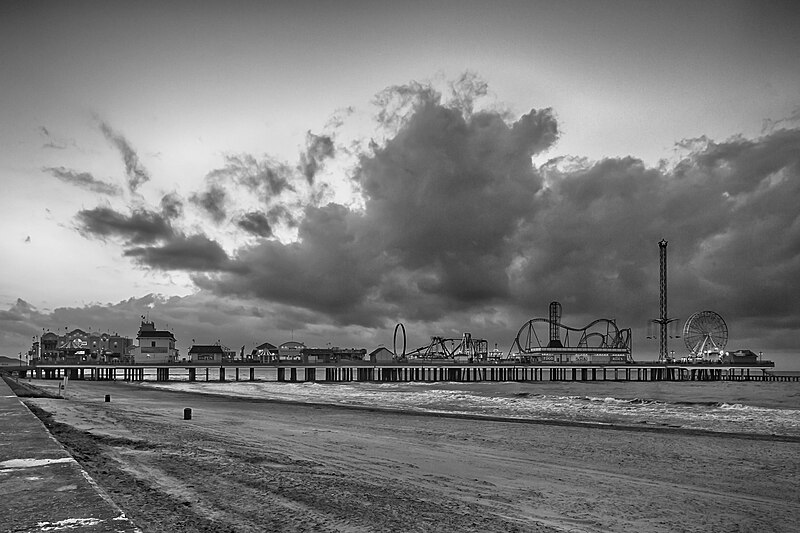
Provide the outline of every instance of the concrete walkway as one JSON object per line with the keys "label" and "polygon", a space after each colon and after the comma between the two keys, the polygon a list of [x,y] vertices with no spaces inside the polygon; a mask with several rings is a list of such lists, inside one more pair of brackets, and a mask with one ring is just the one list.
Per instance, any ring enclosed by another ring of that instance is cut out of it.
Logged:
{"label": "concrete walkway", "polygon": [[80,532],[140,532],[59,443],[54,439],[36,416],[32,414],[14,393],[4,380],[0,379],[0,529],[3,533],[71,531]]}

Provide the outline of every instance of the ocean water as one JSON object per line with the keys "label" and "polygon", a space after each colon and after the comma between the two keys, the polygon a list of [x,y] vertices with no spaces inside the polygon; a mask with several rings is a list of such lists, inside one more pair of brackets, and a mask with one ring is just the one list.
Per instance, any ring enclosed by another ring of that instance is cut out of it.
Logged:
{"label": "ocean water", "polygon": [[265,381],[214,382],[180,382],[144,382],[143,386],[191,392],[310,403],[322,403],[434,413],[447,413],[508,418],[638,426],[681,428],[719,432],[800,437],[800,383],[744,382],[539,382],[529,383],[507,382],[458,383],[454,382],[418,383],[281,383]]}

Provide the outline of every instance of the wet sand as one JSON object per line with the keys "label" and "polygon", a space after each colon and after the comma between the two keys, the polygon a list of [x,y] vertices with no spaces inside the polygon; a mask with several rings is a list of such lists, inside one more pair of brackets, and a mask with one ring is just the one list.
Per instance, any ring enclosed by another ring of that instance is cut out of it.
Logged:
{"label": "wet sand", "polygon": [[[52,414],[47,424],[97,482],[143,531],[332,531],[551,532],[794,531],[800,515],[800,442],[756,439],[733,434],[708,435],[671,431],[647,431],[465,419],[227,398],[147,389],[121,383],[69,382],[67,400],[27,399],[29,406]],[[186,408],[192,408],[192,420],[182,420]]]}

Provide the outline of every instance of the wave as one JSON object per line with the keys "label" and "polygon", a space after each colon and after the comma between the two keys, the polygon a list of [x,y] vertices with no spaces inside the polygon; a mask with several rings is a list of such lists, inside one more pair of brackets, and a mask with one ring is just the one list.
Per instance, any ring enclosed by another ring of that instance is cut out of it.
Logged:
{"label": "wave", "polygon": [[[738,432],[749,434],[800,436],[800,410],[754,406],[729,398],[716,402],[703,398],[670,398],[662,393],[659,398],[639,394],[625,397],[620,388],[602,390],[613,394],[571,394],[576,387],[552,387],[543,389],[512,383],[505,386],[455,383],[397,384],[356,383],[340,384],[255,382],[197,383],[181,382],[149,385],[154,387],[280,401],[334,405],[357,408],[373,408],[409,412],[524,420],[628,426],[666,427],[725,433]],[[706,388],[704,394],[716,391]]]}

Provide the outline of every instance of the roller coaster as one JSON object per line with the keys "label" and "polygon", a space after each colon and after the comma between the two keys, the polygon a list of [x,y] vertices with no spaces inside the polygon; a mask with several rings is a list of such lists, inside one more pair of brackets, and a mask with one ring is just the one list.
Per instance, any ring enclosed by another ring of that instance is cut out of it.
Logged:
{"label": "roller coaster", "polygon": [[600,318],[581,328],[574,328],[561,323],[561,303],[551,301],[549,318],[534,318],[526,322],[520,329],[508,354],[509,358],[531,363],[610,363],[633,362],[631,354],[631,329],[619,329],[613,319]]}

